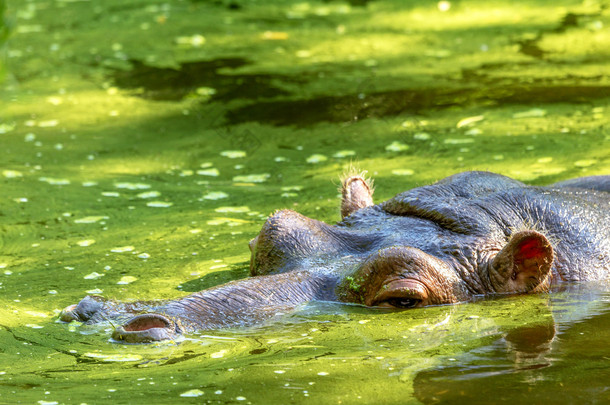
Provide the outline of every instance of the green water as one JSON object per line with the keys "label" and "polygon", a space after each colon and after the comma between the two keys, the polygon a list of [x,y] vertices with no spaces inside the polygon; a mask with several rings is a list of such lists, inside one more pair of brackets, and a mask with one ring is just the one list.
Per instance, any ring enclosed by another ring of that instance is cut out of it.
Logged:
{"label": "green water", "polygon": [[610,173],[610,9],[606,1],[532,1],[519,5],[506,1],[320,1],[273,1],[9,0],[3,21],[11,32],[6,48],[0,47],[0,76],[5,72],[0,104],[0,403],[329,403],[484,403],[525,402],[602,403],[610,401],[610,289],[605,285],[580,285],[551,295],[516,297],[396,313],[331,303],[313,303],[259,327],[187,336],[183,341],[153,345],[122,345],[109,341],[112,325],[69,325],[55,322],[60,309],[92,293],[122,300],[172,298],[248,275],[248,244],[274,209],[289,208],[330,223],[339,219],[338,178],[354,161],[375,178],[378,203],[403,190],[464,170],[479,169],[498,172],[535,185],[580,176]]}

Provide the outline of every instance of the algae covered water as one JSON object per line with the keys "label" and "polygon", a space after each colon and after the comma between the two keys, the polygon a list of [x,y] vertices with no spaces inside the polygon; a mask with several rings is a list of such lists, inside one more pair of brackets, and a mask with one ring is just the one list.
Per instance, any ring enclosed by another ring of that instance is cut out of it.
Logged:
{"label": "algae covered water", "polygon": [[57,323],[58,311],[91,293],[117,299],[170,299],[248,275],[249,243],[272,211],[285,207],[329,223],[339,220],[338,177],[355,163],[376,179],[375,202],[463,170],[492,170],[531,184],[544,184],[574,177],[610,173],[610,10],[604,1],[535,1],[520,5],[502,1],[295,1],[251,2],[241,1],[11,0],[6,3],[0,31],[1,78],[0,127],[0,403],[242,403],[263,404],[312,403],[401,403],[607,402],[610,398],[610,290],[606,284],[568,286],[551,294],[512,297],[400,312],[321,302],[312,303],[253,328],[187,335],[182,341],[147,345],[123,345],[109,340],[113,324],[87,325]]}

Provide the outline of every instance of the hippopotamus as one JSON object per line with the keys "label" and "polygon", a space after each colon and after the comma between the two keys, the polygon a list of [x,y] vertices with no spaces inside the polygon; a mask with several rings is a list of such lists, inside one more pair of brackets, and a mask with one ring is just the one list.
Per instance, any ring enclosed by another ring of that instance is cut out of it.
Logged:
{"label": "hippopotamus", "polygon": [[342,181],[341,220],[333,226],[288,210],[276,211],[267,219],[258,235],[248,243],[251,251],[250,277],[207,289],[175,300],[154,302],[117,302],[97,296],[87,296],[77,304],[67,307],[60,316],[60,320],[93,323],[108,319],[120,319],[122,323],[111,335],[115,340],[133,343],[174,339],[183,334],[204,330],[250,326],[291,310],[312,300],[336,301],[368,306],[403,309],[464,302],[482,296],[547,292],[557,283],[600,280],[610,278],[610,176],[595,176],[573,179],[544,187],[528,185],[505,176],[488,172],[472,171],[453,175],[434,184],[411,189],[379,204],[374,205],[372,182],[362,174],[346,175]]}

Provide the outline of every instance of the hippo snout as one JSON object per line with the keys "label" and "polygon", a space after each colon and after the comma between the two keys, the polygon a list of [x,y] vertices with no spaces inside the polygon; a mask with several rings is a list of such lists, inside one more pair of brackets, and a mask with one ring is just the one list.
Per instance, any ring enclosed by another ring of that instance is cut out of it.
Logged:
{"label": "hippo snout", "polygon": [[116,328],[112,335],[113,340],[122,341],[128,343],[143,343],[167,340],[171,340],[178,334],[176,325],[171,320],[164,316],[159,314],[143,314],[134,317],[122,325]]}
{"label": "hippo snout", "polygon": [[60,313],[60,320],[66,322],[77,321],[82,322],[86,322],[93,318],[103,307],[106,300],[104,298],[97,296],[87,296],[81,300],[78,304],[74,304],[67,307]]}

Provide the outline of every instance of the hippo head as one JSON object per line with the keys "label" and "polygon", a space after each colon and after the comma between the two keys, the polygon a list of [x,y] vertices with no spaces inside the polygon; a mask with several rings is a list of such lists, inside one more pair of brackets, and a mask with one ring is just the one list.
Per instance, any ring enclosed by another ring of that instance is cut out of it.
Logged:
{"label": "hippo head", "polygon": [[127,317],[125,322],[114,331],[113,338],[129,342],[146,342],[170,339],[184,332],[250,325],[289,311],[301,304],[313,300],[325,300],[402,309],[467,301],[476,295],[532,292],[546,290],[553,278],[554,251],[545,234],[543,218],[535,216],[544,212],[525,192],[523,184],[502,176],[479,172],[471,172],[453,176],[438,183],[404,192],[379,205],[373,204],[371,183],[361,175],[347,176],[342,183],[341,221],[332,226],[288,210],[278,211],[269,217],[258,235],[251,242],[250,278],[238,280],[171,301],[119,303],[97,297],[88,297],[64,310],[60,319],[94,322],[104,319]]}
{"label": "hippo head", "polygon": [[251,241],[251,276],[274,274],[306,269],[314,277],[322,274],[337,279],[336,300],[373,306],[409,308],[460,302],[485,294],[521,293],[546,290],[550,283],[554,252],[550,242],[541,231],[527,226],[531,219],[524,215],[508,218],[501,212],[515,212],[514,207],[506,208],[506,202],[495,199],[496,191],[524,187],[521,183],[504,177],[478,172],[475,178],[457,175],[442,182],[403,193],[377,206],[373,205],[372,186],[362,175],[348,176],[342,183],[341,223],[331,226],[288,210],[277,212],[268,219],[258,236]]}

